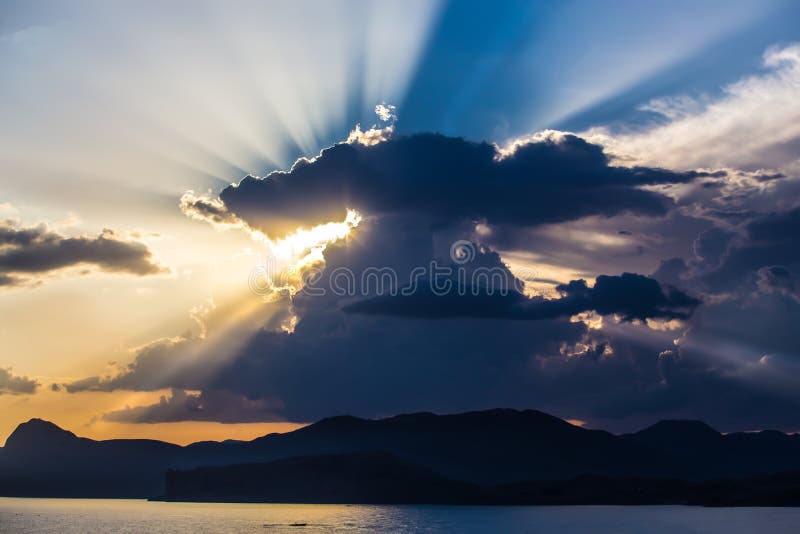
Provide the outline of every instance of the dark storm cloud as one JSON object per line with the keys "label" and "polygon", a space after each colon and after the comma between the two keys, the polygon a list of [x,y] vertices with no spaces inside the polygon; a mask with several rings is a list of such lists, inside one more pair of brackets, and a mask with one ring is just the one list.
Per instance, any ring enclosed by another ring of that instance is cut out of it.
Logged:
{"label": "dark storm cloud", "polygon": [[800,303],[800,278],[796,272],[792,272],[789,268],[779,265],[772,265],[774,266],[763,267],[757,271],[758,276],[757,285],[760,290],[765,293],[778,293],[793,298]]}
{"label": "dark storm cloud", "polygon": [[[500,158],[496,146],[433,135],[417,135],[366,146],[344,143],[325,150],[315,159],[298,161],[290,172],[275,172],[263,179],[249,177],[222,192],[219,199],[186,194],[180,205],[187,215],[221,225],[252,225],[274,235],[319,222],[344,219],[346,208],[358,209],[366,217],[350,238],[326,247],[325,266],[316,285],[331,288],[331,273],[340,268],[362,281],[366,269],[387,267],[397,273],[398,288],[407,286],[411,270],[434,261],[453,267],[450,244],[467,239],[475,245],[475,256],[465,269],[491,268],[518,282],[503,260],[518,251],[524,261],[581,273],[552,283],[559,299],[528,298],[518,291],[505,295],[432,295],[421,289],[407,297],[384,297],[372,286],[354,296],[296,294],[284,313],[297,315],[293,334],[267,327],[245,334],[226,332],[217,339],[168,338],[143,348],[118,376],[87,378],[67,385],[66,391],[177,389],[158,403],[106,414],[105,419],[138,423],[187,420],[275,420],[310,421],[337,414],[377,416],[413,411],[451,412],[502,406],[543,409],[625,431],[667,417],[703,418],[725,430],[745,430],[771,425],[791,430],[800,398],[789,365],[797,343],[791,338],[800,303],[794,300],[789,234],[779,228],[792,225],[790,214],[760,215],[781,196],[772,190],[791,186],[787,177],[762,182],[721,171],[690,173],[610,167],[600,148],[573,136],[557,136],[519,146],[514,153]],[[733,274],[718,287],[740,289],[738,298],[716,295],[711,274],[722,278],[726,268]],[[690,182],[668,190],[678,201],[639,186]],[[595,316],[576,321],[574,315],[590,311],[606,316],[599,330]],[[583,281],[567,279],[596,278],[593,288]],[[692,295],[707,294],[702,307]],[[651,278],[626,271],[655,272]],[[689,200],[679,198],[683,189],[691,191]],[[477,220],[489,230],[478,235]],[[702,180],[719,182],[702,188]]]}
{"label": "dark storm cloud", "polygon": [[209,222],[213,224],[223,225],[228,224],[237,224],[238,218],[227,209],[221,200],[197,195],[192,192],[187,192],[180,199],[180,208],[183,213],[192,218]]}
{"label": "dark storm cloud", "polygon": [[106,377],[93,376],[63,384],[64,389],[69,393],[76,393],[86,391],[112,391],[120,389],[147,391],[172,388],[189,389],[199,389],[206,383],[204,379],[208,374],[208,364],[199,361],[191,351],[197,346],[199,339],[190,337],[179,337],[159,340],[139,349],[132,363],[130,363],[125,371],[116,376]]}
{"label": "dark storm cloud", "polygon": [[725,255],[719,267],[702,277],[712,291],[719,292],[739,291],[752,287],[759,278],[759,270],[765,267],[781,266],[791,272],[800,266],[800,249],[797,245],[797,237],[800,233],[800,207],[788,211],[772,213],[754,217],[743,226],[741,235],[731,239]]}
{"label": "dark storm cloud", "polygon": [[[246,397],[255,403],[264,402],[267,409],[252,410],[243,416],[251,420],[273,421],[280,418],[292,421],[311,421],[330,415],[346,413],[366,416],[424,410],[455,411],[521,403],[513,398],[528,390],[536,373],[531,367],[533,356],[556,354],[564,342],[575,344],[585,331],[585,325],[564,320],[520,321],[489,321],[477,327],[472,320],[431,321],[351,315],[324,308],[307,311],[293,333],[261,330],[245,343],[236,338],[214,350],[225,354],[224,362],[209,372],[209,358],[190,357],[181,345],[168,345],[139,357],[119,377],[108,379],[96,377],[67,385],[67,391],[156,390],[170,387],[208,392],[228,391],[236,398]],[[234,415],[225,415],[214,398],[202,414],[190,410],[197,399],[180,400],[165,399],[164,403],[108,417],[136,423],[159,420],[196,420],[200,417],[231,422]]]}
{"label": "dark storm cloud", "polygon": [[[292,308],[301,316],[293,334],[262,329],[248,339],[227,335],[228,343],[214,344],[213,356],[196,353],[205,340],[166,340],[143,349],[123,374],[107,379],[96,378],[68,386],[71,391],[124,389],[153,390],[171,387],[205,392],[228,391],[237,398],[260,399],[276,409],[252,417],[271,421],[276,415],[291,421],[309,421],[343,412],[365,416],[428,410],[448,412],[504,406],[548,408],[568,416],[580,412],[588,414],[604,395],[625,393],[632,406],[644,393],[627,388],[628,379],[659,383],[656,355],[672,345],[672,336],[662,335],[658,342],[637,354],[639,371],[631,369],[631,355],[615,355],[606,338],[594,338],[584,323],[560,317],[528,321],[493,320],[481,321],[461,317],[436,320],[341,313],[342,296],[322,296],[297,295]],[[389,217],[365,222],[355,239],[329,246],[324,253],[328,264],[322,276],[339,267],[359,274],[373,265],[391,265],[400,273],[435,258],[447,260],[451,242],[450,235],[439,244],[427,225],[412,218]],[[654,281],[637,275],[602,278],[594,289],[579,282],[564,286],[564,298],[584,303],[588,298],[601,310],[611,301],[617,313],[641,317],[639,301],[632,296],[614,300],[617,290],[639,291],[650,312],[684,313],[674,305],[692,307],[695,303],[672,296]],[[165,399],[163,403],[110,417],[134,421],[199,417],[181,403]],[[499,254],[480,247],[469,266],[504,268]],[[229,420],[209,407],[204,416]],[[571,391],[556,389],[558,383],[570,386]],[[225,356],[219,364],[215,363],[217,353]],[[630,407],[617,411],[623,418]]]}
{"label": "dark storm cloud", "polygon": [[728,247],[735,235],[733,232],[728,231],[715,227],[710,229],[699,234],[693,245],[693,251],[698,258],[709,265],[718,265],[727,251]]}
{"label": "dark storm cloud", "polygon": [[274,411],[281,405],[271,404],[262,399],[250,400],[243,396],[217,390],[208,390],[198,393],[188,393],[180,389],[172,389],[170,396],[161,396],[159,402],[151,405],[131,407],[105,413],[102,417],[103,421],[129,423],[161,423],[185,421],[213,421],[227,423],[240,423],[278,421],[283,421]]}
{"label": "dark storm cloud", "polygon": [[[772,414],[773,407],[788,399],[797,406],[800,387],[796,366],[789,366],[785,362],[800,362],[795,330],[800,318],[800,252],[796,244],[796,236],[800,228],[800,209],[760,213],[745,209],[750,204],[743,204],[738,211],[743,216],[723,221],[723,228],[717,227],[701,232],[693,242],[693,255],[686,259],[676,258],[663,262],[653,276],[662,282],[669,283],[696,294],[705,294],[704,304],[692,318],[691,327],[680,340],[685,352],[693,361],[706,360],[708,368],[745,383],[742,387],[746,391],[753,388],[753,404],[741,407],[754,416],[760,409],[766,422],[772,416],[787,419],[788,409]],[[711,371],[707,381],[725,382],[722,378]],[[783,191],[792,190],[794,184],[788,182],[779,184]],[[766,193],[774,199],[785,196],[769,189]],[[757,197],[753,202],[760,205],[765,199]],[[731,398],[741,396],[728,392]],[[794,197],[790,196],[786,200],[791,203]]]}
{"label": "dark storm cloud", "polygon": [[92,376],[61,385],[68,393],[77,393],[85,391],[96,391],[103,390],[108,391],[111,389],[101,387],[101,378],[97,376]]}
{"label": "dark storm cloud", "polygon": [[[648,425],[659,419],[700,419],[723,431],[775,428],[793,431],[798,428],[797,411],[800,406],[800,394],[795,380],[793,387],[786,379],[787,372],[796,373],[797,367],[779,370],[756,361],[743,367],[732,352],[734,347],[718,338],[710,340],[710,346],[683,338],[678,346],[672,342],[676,332],[646,332],[627,323],[606,325],[601,332],[591,333],[613,348],[613,354],[596,360],[584,357],[567,359],[551,358],[552,369],[547,378],[539,383],[541,397],[553,407],[568,406],[574,417],[592,422],[606,429],[622,432]],[[708,348],[726,351],[724,359]]]}
{"label": "dark storm cloud", "polygon": [[[329,415],[347,413],[368,417],[412,411],[452,412],[501,406],[542,408],[566,417],[576,417],[624,431],[667,417],[702,418],[724,430],[742,430],[773,426],[790,429],[800,400],[797,389],[776,390],[768,380],[755,384],[732,365],[726,365],[693,346],[683,350],[672,342],[680,332],[657,332],[627,323],[613,324],[601,331],[589,331],[582,322],[572,323],[564,319],[533,321],[473,321],[466,319],[427,320],[342,314],[334,310],[316,309],[305,314],[294,333],[262,331],[244,345],[233,350],[227,363],[201,380],[204,391],[230,391],[229,402],[207,400],[199,412],[196,407],[202,397],[192,394],[107,416],[112,420],[131,422],[152,422],[174,420],[215,420],[232,422],[238,418],[223,406],[236,406],[243,397],[260,407],[259,399],[269,408],[245,411],[238,419],[312,421]],[[183,372],[167,374],[174,383],[186,382],[186,376],[200,376],[203,361],[184,360],[177,354]],[[165,386],[163,378],[151,385],[156,375],[131,368],[125,387]],[[159,353],[159,367],[164,371],[176,366],[176,353]]]}
{"label": "dark storm cloud", "polygon": [[0,246],[26,246],[36,242],[49,241],[47,228],[43,225],[39,225],[34,227],[20,228],[11,220],[0,221]]}
{"label": "dark storm cloud", "polygon": [[484,218],[492,222],[526,226],[577,219],[589,215],[612,215],[620,213],[664,214],[672,202],[658,193],[642,190],[638,186],[691,181],[694,173],[677,173],[644,167],[628,168],[610,166],[602,148],[570,134],[522,144],[512,153],[502,157],[496,146],[485,142],[477,143],[435,134],[419,134],[389,140],[370,146],[342,143],[326,149],[316,158],[298,160],[289,172],[276,171],[261,179],[248,176],[237,185],[223,189],[220,197],[228,209],[250,224],[273,232],[292,227],[344,219],[348,207],[369,215],[383,215],[391,213],[410,213],[449,222]]}
{"label": "dark storm cloud", "polygon": [[282,412],[289,420],[308,421],[336,413],[370,415],[430,410],[446,411],[514,404],[512,398],[531,385],[536,373],[529,368],[535,354],[556,354],[563,343],[577,341],[585,329],[583,324],[549,320],[531,323],[512,321],[488,321],[478,325],[468,320],[449,320],[435,321],[347,315],[334,311],[316,310],[305,315],[293,334],[262,332],[244,347],[233,361],[214,377],[209,387],[231,389],[252,397],[267,396],[281,399],[284,404]]}
{"label": "dark storm cloud", "polygon": [[39,385],[37,381],[24,376],[16,376],[13,374],[11,369],[0,368],[0,395],[5,394],[31,394],[35,392]]}
{"label": "dark storm cloud", "polygon": [[461,317],[530,320],[551,319],[576,315],[582,312],[593,311],[601,315],[615,314],[627,321],[653,319],[686,319],[701,302],[676,289],[662,288],[656,280],[635,273],[624,273],[620,276],[598,276],[593,287],[588,287],[586,280],[575,280],[555,287],[562,295],[559,299],[529,298],[517,292],[500,293],[490,288],[473,293],[469,287],[464,294],[452,293],[441,295],[426,289],[407,295],[381,296],[350,304],[344,307],[345,312],[429,318]]}
{"label": "dark storm cloud", "polygon": [[766,245],[784,243],[789,240],[796,238],[800,229],[800,208],[797,208],[784,212],[771,213],[755,220],[748,224],[746,229],[749,237],[757,244]]}
{"label": "dark storm cloud", "polygon": [[[343,313],[340,308],[352,300],[329,293],[323,296],[296,295],[292,307],[300,317],[293,334],[262,329],[247,339],[227,333],[225,342],[214,344],[213,354],[202,354],[204,339],[166,339],[143,348],[122,374],[107,378],[95,377],[67,385],[67,391],[131,389],[151,391],[166,388],[230,393],[233,399],[261,400],[276,409],[246,416],[254,419],[307,421],[342,413],[370,416],[420,410],[457,411],[504,406],[549,408],[570,417],[578,412],[591,415],[598,398],[614,393],[634,403],[645,393],[627,388],[628,379],[659,383],[656,355],[673,344],[669,335],[633,356],[626,353],[615,355],[608,339],[594,336],[583,322],[571,322],[568,316],[590,308],[631,318],[686,316],[697,302],[642,275],[600,276],[592,288],[580,280],[561,286],[562,298],[549,305],[540,298],[529,302],[541,307],[536,321],[509,321],[508,300],[498,302],[497,320],[479,321],[464,316],[433,320],[417,317],[396,317]],[[352,240],[331,244],[324,252],[326,264],[321,285],[330,287],[329,275],[337,269],[345,269],[359,277],[372,266],[390,266],[403,279],[414,268],[436,260],[449,265],[452,240],[463,237],[463,227],[438,227],[434,233],[427,219],[397,214],[364,221]],[[178,396],[152,406],[136,407],[107,417],[134,422],[205,417],[228,421],[232,416],[209,407],[201,415],[190,409],[199,399]],[[476,245],[471,262],[458,265],[470,272],[479,269],[501,270],[506,279],[515,279],[496,252]],[[475,316],[486,317],[492,310],[483,303],[470,307]],[[364,297],[379,297],[372,286]],[[571,391],[556,389],[555,384],[565,384]],[[615,412],[622,418],[630,407]],[[633,360],[643,369],[630,369]],[[517,294],[521,304],[529,300]]]}
{"label": "dark storm cloud", "polygon": [[17,277],[12,276],[5,274],[0,273],[0,287],[7,286],[7,287],[16,286],[22,284],[22,280]]}
{"label": "dark storm cloud", "polygon": [[0,221],[0,286],[20,285],[29,282],[28,276],[42,274],[73,266],[93,266],[103,271],[124,273],[142,276],[166,272],[166,268],[157,263],[151,251],[144,243],[126,238],[108,229],[95,236],[84,235],[75,237],[68,237],[49,229],[44,225],[29,227],[22,227],[10,220]]}
{"label": "dark storm cloud", "polygon": [[[238,354],[238,348],[258,330],[275,328],[286,317],[278,307],[271,307],[265,315],[272,316],[277,323],[272,323],[259,314],[248,317],[237,316],[241,304],[238,300],[224,306],[192,311],[192,318],[198,323],[199,334],[195,335],[190,330],[180,336],[158,339],[135,349],[133,360],[117,372],[104,376],[90,376],[60,385],[66,393],[77,393],[87,391],[111,391],[118,390],[151,391],[174,389],[198,391],[205,388],[210,382],[212,376]],[[225,335],[213,336],[217,330],[222,330]],[[214,339],[204,337],[208,330]]]}
{"label": "dark storm cloud", "polygon": [[652,277],[662,283],[668,284],[674,287],[681,287],[685,282],[680,278],[689,270],[686,261],[682,258],[669,258],[671,259],[661,261],[659,267],[653,272]]}

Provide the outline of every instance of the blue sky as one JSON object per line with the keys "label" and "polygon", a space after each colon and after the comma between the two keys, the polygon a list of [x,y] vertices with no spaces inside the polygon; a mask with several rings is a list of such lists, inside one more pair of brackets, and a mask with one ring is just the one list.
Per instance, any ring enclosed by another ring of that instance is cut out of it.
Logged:
{"label": "blue sky", "polygon": [[516,136],[543,128],[578,130],[632,118],[638,105],[656,97],[670,94],[716,92],[720,87],[758,68],[765,47],[798,39],[800,31],[795,23],[800,9],[794,2],[565,2],[504,2],[499,5],[479,2],[452,2],[445,5],[401,108],[401,128],[407,131],[432,130],[479,139]]}

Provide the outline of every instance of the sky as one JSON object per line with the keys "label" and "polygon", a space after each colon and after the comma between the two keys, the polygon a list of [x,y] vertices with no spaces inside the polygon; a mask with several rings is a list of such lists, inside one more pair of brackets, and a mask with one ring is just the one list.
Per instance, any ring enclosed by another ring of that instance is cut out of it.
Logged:
{"label": "sky", "polygon": [[800,346],[794,337],[800,314],[800,195],[800,6],[793,1],[502,1],[171,2],[158,6],[133,2],[1,0],[0,22],[0,441],[30,417],[45,418],[89,438],[146,437],[184,443],[205,439],[250,438],[346,413],[370,418],[419,411],[443,413],[500,407],[535,408],[593,428],[625,433],[667,418],[703,419],[722,432],[776,428],[800,432]]}

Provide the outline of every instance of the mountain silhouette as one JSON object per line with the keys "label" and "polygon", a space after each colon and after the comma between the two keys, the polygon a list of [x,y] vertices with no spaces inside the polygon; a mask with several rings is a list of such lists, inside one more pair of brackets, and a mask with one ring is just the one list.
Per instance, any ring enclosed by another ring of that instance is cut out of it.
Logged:
{"label": "mountain silhouette", "polygon": [[34,447],[44,442],[54,446],[67,445],[78,439],[74,433],[63,429],[51,422],[36,418],[33,418],[27,422],[19,425],[7,439],[5,449],[8,450],[23,450],[28,447]]}
{"label": "mountain silhouette", "polygon": [[163,485],[163,471],[177,459],[182,450],[181,446],[154,440],[131,440],[125,439],[98,441],[80,437],[49,422],[37,418],[17,426],[0,451],[0,495],[80,497],[144,497],[158,492]]}
{"label": "mountain silhouette", "polygon": [[274,503],[369,504],[574,505],[652,505],[681,504],[709,506],[800,506],[800,472],[789,472],[739,479],[718,479],[707,481],[688,481],[672,478],[616,477],[585,475],[565,480],[542,480],[496,485],[482,485],[451,480],[387,453],[351,453],[335,455],[304,456],[265,463],[196,468],[184,471],[168,470],[166,474],[166,492],[156,500],[192,502],[269,502]]}
{"label": "mountain silhouette", "polygon": [[403,504],[445,503],[449,504],[481,503],[483,495],[477,485],[447,479],[428,469],[400,460],[390,453],[376,452],[296,457],[267,463],[243,464],[221,467],[204,467],[183,471],[166,471],[166,493],[163,499],[176,501],[245,502]]}
{"label": "mountain silhouette", "polygon": [[669,420],[660,422],[637,433],[622,436],[622,438],[653,450],[656,454],[670,458],[677,468],[671,475],[693,480],[733,477],[749,477],[799,468],[800,436],[787,434],[773,430],[722,434],[700,421],[679,421]]}
{"label": "mountain silhouette", "polygon": [[267,435],[250,441],[198,442],[185,447],[153,440],[95,440],[81,438],[46,421],[34,419],[18,426],[0,451],[0,495],[84,497],[149,497],[165,494],[165,471],[240,464],[262,464],[291,458],[386,453],[396,461],[448,481],[471,484],[484,488],[544,481],[566,481],[585,476],[621,479],[650,478],[695,481],[752,477],[800,469],[800,437],[774,431],[722,434],[698,421],[664,421],[634,434],[619,435],[577,427],[560,419],[535,410],[497,409],[449,415],[419,413],[374,420],[346,416],[332,417],[288,433]]}

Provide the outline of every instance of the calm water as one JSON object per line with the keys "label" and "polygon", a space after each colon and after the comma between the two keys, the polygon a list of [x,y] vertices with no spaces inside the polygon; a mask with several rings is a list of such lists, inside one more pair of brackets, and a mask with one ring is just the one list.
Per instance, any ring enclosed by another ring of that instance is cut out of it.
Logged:
{"label": "calm water", "polygon": [[[139,500],[92,500],[0,498],[0,532],[51,532],[55,533],[116,532],[176,533],[217,532],[340,532],[348,531],[435,532],[613,532],[617,533],[662,532],[732,533],[749,532],[767,533],[796,532],[800,529],[800,508],[751,508],[719,509],[673,506],[618,507],[612,506],[550,507],[373,506],[256,504],[153,503]],[[291,525],[305,522],[305,527]]]}

